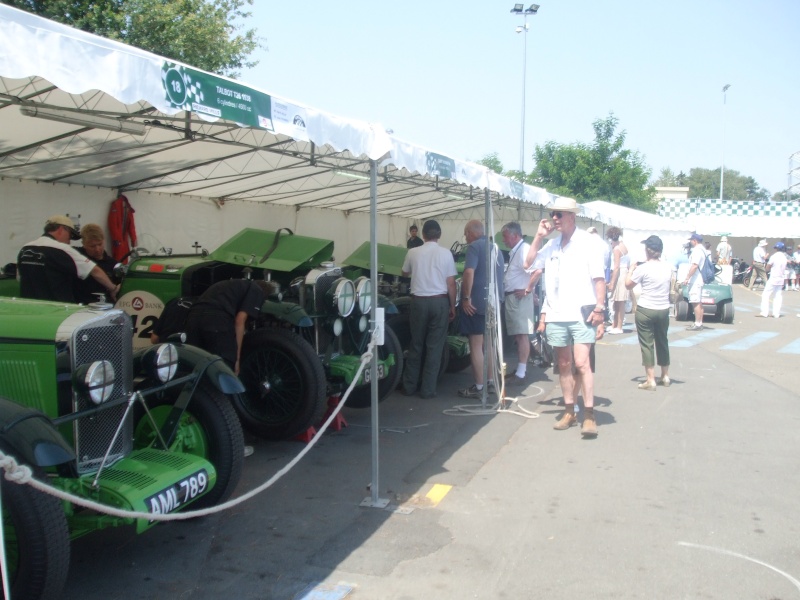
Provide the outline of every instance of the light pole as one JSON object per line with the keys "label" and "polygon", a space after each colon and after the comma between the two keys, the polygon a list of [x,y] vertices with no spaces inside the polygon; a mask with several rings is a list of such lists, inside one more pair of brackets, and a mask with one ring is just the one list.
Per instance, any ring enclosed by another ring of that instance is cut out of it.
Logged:
{"label": "light pole", "polygon": [[523,4],[518,3],[509,11],[515,15],[521,15],[524,19],[524,24],[516,28],[516,33],[524,33],[523,56],[523,75],[522,98],[521,121],[520,161],[520,176],[524,179],[525,134],[526,96],[526,69],[527,47],[527,33],[529,28],[526,17],[536,15],[540,6],[536,4],[531,4],[526,10]]}
{"label": "light pole", "polygon": [[722,164],[721,169],[720,192],[720,203],[723,199],[724,179],[724,156],[725,134],[725,116],[726,96],[727,90],[731,87],[730,84],[726,84],[722,89],[723,95],[723,113],[722,117],[723,122],[722,141]]}

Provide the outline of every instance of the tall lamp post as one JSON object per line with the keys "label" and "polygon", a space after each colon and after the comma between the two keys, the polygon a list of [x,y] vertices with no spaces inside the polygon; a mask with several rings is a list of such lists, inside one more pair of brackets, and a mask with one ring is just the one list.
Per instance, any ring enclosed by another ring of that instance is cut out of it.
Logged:
{"label": "tall lamp post", "polygon": [[527,43],[527,34],[529,27],[527,21],[528,16],[536,15],[540,6],[537,4],[532,4],[526,9],[522,3],[518,3],[509,11],[513,14],[523,16],[524,20],[524,25],[516,27],[516,33],[524,33],[523,56],[523,74],[521,122],[520,159],[520,169],[521,177],[524,178],[525,134],[526,96],[526,73]]}
{"label": "tall lamp post", "polygon": [[723,114],[722,149],[722,162],[721,169],[720,192],[720,203],[723,199],[724,179],[724,156],[725,134],[725,116],[726,96],[727,90],[731,87],[730,84],[725,84],[722,89],[723,95]]}

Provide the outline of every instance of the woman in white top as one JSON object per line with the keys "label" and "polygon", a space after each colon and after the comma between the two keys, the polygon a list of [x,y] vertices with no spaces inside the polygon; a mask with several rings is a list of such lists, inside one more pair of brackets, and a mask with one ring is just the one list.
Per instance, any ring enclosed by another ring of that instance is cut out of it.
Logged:
{"label": "woman in white top", "polygon": [[612,327],[606,332],[610,335],[622,334],[625,311],[625,305],[629,298],[630,293],[626,287],[625,283],[630,264],[630,258],[626,245],[619,239],[623,232],[620,228],[611,226],[607,231],[606,236],[611,241],[612,251],[612,270],[608,288],[611,292],[610,300],[613,304],[613,320]]}
{"label": "woman in white top", "polygon": [[641,283],[642,290],[635,315],[635,319],[642,357],[642,363],[645,368],[646,381],[637,385],[640,390],[655,391],[657,386],[654,373],[654,368],[656,361],[661,368],[661,377],[658,382],[666,387],[670,385],[669,372],[670,360],[667,333],[669,325],[669,314],[671,306],[669,295],[672,282],[672,267],[668,262],[659,260],[663,249],[663,242],[657,235],[652,235],[642,242],[645,246],[647,261],[633,266],[627,274],[625,285],[629,290]]}

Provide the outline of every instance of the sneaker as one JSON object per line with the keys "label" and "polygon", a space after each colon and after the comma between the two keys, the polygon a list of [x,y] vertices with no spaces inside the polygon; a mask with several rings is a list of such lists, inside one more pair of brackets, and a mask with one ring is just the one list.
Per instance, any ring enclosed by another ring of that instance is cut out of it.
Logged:
{"label": "sneaker", "polygon": [[667,376],[663,376],[665,377],[661,377],[658,381],[661,385],[665,387],[669,387],[671,385],[671,381],[669,377]]}
{"label": "sneaker", "polygon": [[515,373],[513,376],[507,377],[505,381],[507,386],[511,387],[514,386],[518,387],[527,386],[528,384],[526,377],[518,377]]}
{"label": "sneaker", "polygon": [[650,383],[646,381],[637,385],[638,389],[648,391],[656,391],[657,387],[655,382]]}
{"label": "sneaker", "polygon": [[496,395],[497,391],[495,385],[493,381],[489,381],[487,384],[487,388],[488,394]]}
{"label": "sneaker", "polygon": [[698,331],[703,329],[703,325],[701,323],[700,325],[696,324],[693,324],[685,328],[688,331]]}
{"label": "sneaker", "polygon": [[461,397],[470,398],[482,398],[482,390],[479,390],[475,384],[474,384],[469,387],[464,389],[458,390],[457,394]]}
{"label": "sneaker", "polygon": [[621,328],[616,328],[612,327],[607,330],[606,333],[610,335],[614,335],[623,334],[624,330]]}

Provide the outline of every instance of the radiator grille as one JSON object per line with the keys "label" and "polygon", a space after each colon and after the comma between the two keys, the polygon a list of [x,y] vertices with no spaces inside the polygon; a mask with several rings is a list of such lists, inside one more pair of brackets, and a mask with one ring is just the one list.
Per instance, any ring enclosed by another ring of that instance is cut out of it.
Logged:
{"label": "radiator grille", "polygon": [[314,311],[318,313],[323,313],[325,309],[326,296],[327,292],[331,289],[335,281],[342,277],[341,269],[335,268],[323,274],[319,275],[314,283]]}
{"label": "radiator grille", "polygon": [[[132,386],[132,329],[129,318],[124,312],[115,310],[99,314],[95,319],[81,325],[72,335],[72,366],[73,372],[77,366],[99,360],[106,360],[112,363],[116,374],[116,381],[110,401],[130,394]],[[75,442],[79,473],[83,474],[97,469],[103,458],[126,410],[126,405],[121,405],[78,420],[74,424]],[[112,462],[128,454],[132,450],[133,424],[129,415],[109,454],[109,461]],[[76,412],[95,406],[87,399],[73,393],[73,405]]]}

